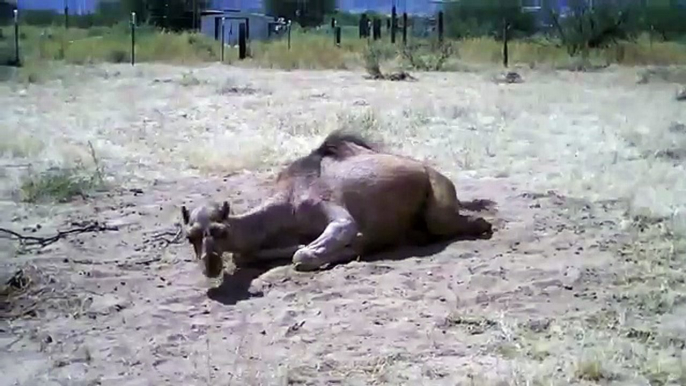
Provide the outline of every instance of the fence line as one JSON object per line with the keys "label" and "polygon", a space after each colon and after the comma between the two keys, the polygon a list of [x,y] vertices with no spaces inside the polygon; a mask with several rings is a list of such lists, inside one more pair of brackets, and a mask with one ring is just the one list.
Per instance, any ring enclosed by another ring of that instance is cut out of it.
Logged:
{"label": "fence line", "polygon": [[[391,44],[396,44],[398,31],[401,33],[401,41],[403,46],[407,45],[408,40],[408,29],[417,29],[416,19],[410,20],[407,13],[398,14],[396,6],[392,6],[390,18],[383,16],[376,16],[369,18],[365,12],[360,15],[358,23],[360,39],[367,39],[369,43],[382,39],[382,20],[387,18],[386,22]],[[417,36],[430,36],[437,37],[439,44],[444,43],[445,33],[445,26],[444,11],[437,11],[436,17],[422,17]],[[502,45],[502,62],[504,67],[508,67],[509,63],[510,51],[508,45],[509,41],[512,37],[513,23],[503,17],[501,31]],[[13,12],[14,36],[14,60],[8,60],[8,64],[22,66],[19,11],[15,8]],[[248,24],[239,22],[239,59],[243,60],[250,55]],[[132,12],[130,22],[131,45],[130,50],[132,67],[136,62],[136,40],[137,18],[136,12]],[[336,18],[332,18],[330,26],[333,43],[336,47],[342,47],[343,29]],[[291,50],[292,30],[292,21],[280,19],[276,23],[286,27],[288,49]],[[222,16],[221,25],[221,62],[225,62],[225,35],[226,31],[225,24],[226,17]],[[65,6],[64,25],[65,29],[69,29],[70,25],[69,8]],[[523,13],[529,13],[541,11],[541,7],[522,7]]]}

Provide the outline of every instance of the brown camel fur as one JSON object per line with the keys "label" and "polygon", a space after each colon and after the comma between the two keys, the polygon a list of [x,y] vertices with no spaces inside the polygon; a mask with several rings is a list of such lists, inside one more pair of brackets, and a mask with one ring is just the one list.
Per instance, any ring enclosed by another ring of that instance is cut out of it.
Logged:
{"label": "brown camel fur", "polygon": [[460,209],[478,210],[492,202],[477,199],[469,204],[458,201],[454,184],[445,176],[426,164],[406,157],[380,152],[362,138],[340,132],[334,132],[329,135],[320,146],[308,155],[296,160],[279,173],[276,180],[276,193],[258,207],[243,214],[232,215],[228,201],[200,206],[191,211],[182,206],[182,217],[186,235],[193,247],[197,258],[205,261],[205,276],[215,277],[222,273],[222,252],[231,252],[259,260],[291,258],[297,270],[314,270],[327,264],[351,261],[358,256],[378,252],[384,249],[411,244],[421,244],[460,237],[491,237],[492,225],[482,218],[462,215]]}

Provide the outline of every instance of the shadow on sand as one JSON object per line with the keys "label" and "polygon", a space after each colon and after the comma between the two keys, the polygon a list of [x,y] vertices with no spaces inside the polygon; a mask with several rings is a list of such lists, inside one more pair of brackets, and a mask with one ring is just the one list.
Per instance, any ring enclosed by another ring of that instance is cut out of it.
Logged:
{"label": "shadow on sand", "polygon": [[[273,268],[285,266],[291,264],[291,259],[285,259],[262,264],[254,264],[238,267],[232,272],[224,272],[221,285],[207,290],[207,295],[210,299],[226,305],[234,305],[240,301],[246,300],[264,295],[262,291],[251,290],[252,281]],[[434,255],[443,251],[451,244],[459,241],[491,239],[492,233],[479,237],[463,237],[422,246],[407,246],[394,249],[361,257],[359,261],[366,262],[389,261],[397,261],[415,257],[426,257]],[[318,272],[329,270],[338,265],[347,263],[331,264],[317,271],[310,272],[313,276]]]}

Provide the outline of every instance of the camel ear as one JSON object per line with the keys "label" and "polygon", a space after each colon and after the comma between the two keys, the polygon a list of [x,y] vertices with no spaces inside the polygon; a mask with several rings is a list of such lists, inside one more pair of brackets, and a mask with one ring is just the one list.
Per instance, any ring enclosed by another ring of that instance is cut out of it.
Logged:
{"label": "camel ear", "polygon": [[188,209],[184,206],[182,206],[181,209],[182,217],[184,224],[184,225],[188,225],[190,219],[190,215]]}
{"label": "camel ear", "polygon": [[220,215],[220,221],[226,220],[228,217],[230,213],[230,206],[228,202],[226,201],[224,201],[221,208]]}

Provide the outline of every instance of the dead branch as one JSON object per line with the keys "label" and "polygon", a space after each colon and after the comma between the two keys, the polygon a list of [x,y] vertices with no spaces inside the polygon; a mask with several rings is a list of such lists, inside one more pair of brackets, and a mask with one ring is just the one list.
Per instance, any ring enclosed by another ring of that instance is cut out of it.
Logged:
{"label": "dead branch", "polygon": [[48,237],[33,236],[18,234],[20,233],[4,228],[0,228],[0,232],[10,236],[6,238],[18,240],[22,248],[35,247],[42,248],[56,242],[65,237],[71,234],[77,234],[93,232],[113,231],[117,231],[120,229],[116,226],[111,226],[95,221],[94,221],[86,225],[80,226],[64,231],[58,231],[55,235]]}
{"label": "dead branch", "polygon": [[[148,239],[147,238],[146,242],[156,242],[160,241],[163,243],[162,248],[165,248],[170,245],[179,243],[182,239],[182,229],[179,224],[175,224],[176,230],[168,230],[168,229],[156,232]],[[164,237],[166,236],[171,236],[171,238]]]}

